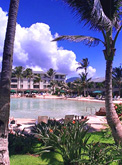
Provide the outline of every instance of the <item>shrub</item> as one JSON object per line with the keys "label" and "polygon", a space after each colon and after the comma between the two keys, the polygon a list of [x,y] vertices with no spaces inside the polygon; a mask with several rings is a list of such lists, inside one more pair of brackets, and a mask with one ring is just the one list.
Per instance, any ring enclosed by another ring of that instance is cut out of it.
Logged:
{"label": "shrub", "polygon": [[[42,140],[45,145],[45,147],[40,151],[43,152],[49,152],[53,150],[54,151],[61,154],[64,162],[64,164],[70,165],[75,163],[76,164],[78,163],[77,160],[81,159],[81,150],[86,150],[87,148],[87,142],[89,138],[89,136],[86,136],[88,129],[86,129],[86,124],[85,122],[73,121],[74,122],[70,122],[67,124],[61,124],[57,122],[53,125],[48,123],[47,125],[43,123],[43,126],[42,124],[37,126],[35,132],[39,133],[38,134],[38,138],[40,137],[41,141]],[[47,129],[42,129],[45,128]]]}
{"label": "shrub", "polygon": [[98,142],[96,143],[92,143],[88,144],[87,148],[88,146],[88,148],[86,152],[85,154],[85,152],[81,155],[85,156],[80,160],[79,161],[80,163],[88,165],[94,165],[98,164],[100,165],[113,163],[114,162],[115,164],[115,161],[118,165],[118,162],[122,159],[120,158],[118,153],[120,152],[117,147],[118,146],[107,144],[109,145],[105,144],[103,144]]}
{"label": "shrub", "polygon": [[37,139],[31,134],[26,134],[15,132],[15,134],[9,133],[9,138],[8,136],[9,144],[9,151],[10,155],[15,154],[19,154],[32,153],[34,148],[35,144],[37,144]]}
{"label": "shrub", "polygon": [[119,104],[115,104],[114,107],[119,117],[122,116],[122,104],[121,103]]}

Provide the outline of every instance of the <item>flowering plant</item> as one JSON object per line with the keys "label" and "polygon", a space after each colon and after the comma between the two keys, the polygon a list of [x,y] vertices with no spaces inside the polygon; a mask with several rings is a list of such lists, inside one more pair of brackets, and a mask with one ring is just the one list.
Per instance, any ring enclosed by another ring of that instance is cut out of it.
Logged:
{"label": "flowering plant", "polygon": [[[64,162],[64,164],[70,164],[74,163],[78,164],[77,160],[81,159],[82,151],[87,150],[87,144],[89,137],[89,135],[87,135],[88,129],[85,121],[81,122],[73,120],[73,121],[66,123],[61,124],[57,122],[56,121],[55,125],[49,124],[50,123],[45,124],[45,126],[43,130],[45,130],[45,133],[41,131],[42,127],[43,126],[38,126],[37,132],[39,137],[41,138],[44,145],[43,149],[42,147],[41,149],[41,153],[47,152],[51,152],[51,151],[59,153],[62,157]],[[46,127],[46,131],[45,129]]]}
{"label": "flowering plant", "polygon": [[122,116],[122,103],[118,104],[115,104],[114,107],[119,117]]}

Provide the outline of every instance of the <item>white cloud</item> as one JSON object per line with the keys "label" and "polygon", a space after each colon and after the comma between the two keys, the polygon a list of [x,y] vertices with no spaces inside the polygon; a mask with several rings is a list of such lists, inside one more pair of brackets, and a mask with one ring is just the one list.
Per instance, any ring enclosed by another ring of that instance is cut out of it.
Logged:
{"label": "white cloud", "polygon": [[[21,27],[19,24],[17,24],[15,41],[14,46],[13,66],[18,66],[22,65],[24,68],[29,67],[35,70],[41,70],[46,71],[50,68],[52,68],[59,72],[61,72],[65,73],[69,75],[77,75],[76,71],[77,65],[76,56],[74,52],[72,51],[66,50],[61,47],[57,47],[57,42],[50,42],[58,35],[57,33],[53,36],[52,36],[49,25],[42,23],[37,23],[32,25],[28,28]],[[7,13],[5,13],[0,7],[0,28],[2,32],[1,34],[0,32],[0,61],[2,54],[4,41],[6,28],[7,24]],[[92,76],[94,74],[96,70],[91,67],[91,69],[89,66],[89,71]]]}
{"label": "white cloud", "polygon": [[[88,66],[87,70],[88,74],[88,76],[89,78],[94,76],[96,72],[96,69],[91,66]],[[77,72],[78,74],[84,72],[84,69],[81,69],[77,70]]]}
{"label": "white cloud", "polygon": [[93,77],[95,75],[96,71],[96,69],[91,66],[89,66],[88,69],[88,75],[89,77]]}

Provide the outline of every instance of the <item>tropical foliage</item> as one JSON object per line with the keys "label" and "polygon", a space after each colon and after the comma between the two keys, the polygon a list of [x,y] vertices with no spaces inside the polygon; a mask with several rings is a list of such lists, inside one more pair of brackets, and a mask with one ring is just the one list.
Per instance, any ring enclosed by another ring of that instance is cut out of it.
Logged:
{"label": "tropical foliage", "polygon": [[[50,152],[51,153],[57,153],[62,156],[63,159],[63,163],[59,162],[62,164],[71,165],[78,165],[82,164],[86,165],[97,164],[103,165],[101,164],[118,163],[116,164],[121,163],[122,158],[121,157],[121,151],[120,153],[121,148],[118,148],[113,142],[110,144],[106,143],[106,138],[112,140],[111,134],[108,134],[109,131],[107,130],[103,132],[101,132],[102,135],[100,139],[96,139],[98,133],[93,133],[89,134],[88,131],[89,127],[87,126],[85,122],[74,121],[67,123],[67,124],[62,121],[62,123],[59,122],[54,120],[49,120],[47,124],[42,122],[43,123],[41,123],[35,127],[34,132],[40,143],[41,144],[39,149],[37,153],[42,155],[40,156],[43,157],[43,154]],[[102,139],[105,139],[103,143]]]}
{"label": "tropical foliage", "polygon": [[87,70],[89,63],[88,58],[84,58],[86,59],[80,60],[82,61],[77,64],[79,64],[79,68],[78,66],[76,70],[85,70],[80,73],[79,74],[82,88],[84,89],[84,96],[86,96],[86,88],[88,88],[88,83],[91,79],[90,77],[88,80],[87,76],[88,78],[88,74]]}
{"label": "tropical foliage", "polygon": [[23,72],[23,77],[29,78],[29,79],[33,78],[34,74],[33,76],[33,72],[31,68],[26,68]]}
{"label": "tropical foliage", "polygon": [[36,83],[40,83],[41,79],[41,78],[40,74],[38,74],[34,75],[34,77],[33,82]]}
{"label": "tropical foliage", "polygon": [[117,113],[119,117],[122,116],[122,104],[121,103],[119,104],[115,104],[114,106]]}
{"label": "tropical foliage", "polygon": [[20,154],[33,153],[33,151],[35,147],[38,142],[37,138],[33,137],[35,136],[31,134],[26,134],[22,133],[24,132],[23,130],[20,134],[20,132],[16,132],[13,134],[14,133],[9,133],[9,139],[8,137],[9,143],[9,154],[11,155]]}
{"label": "tropical foliage", "polygon": [[50,85],[52,89],[54,95],[55,91],[55,87],[57,83],[58,82],[54,80],[54,79],[56,72],[54,69],[50,68],[47,72],[47,76],[50,78]]}
{"label": "tropical foliage", "polygon": [[[79,160],[81,157],[81,150],[85,150],[86,149],[86,145],[89,138],[86,134],[88,130],[86,129],[85,128],[85,124],[84,122],[80,123],[77,121],[73,121],[72,123],[64,124],[56,123],[53,126],[48,124],[48,127],[45,123],[45,129],[41,129],[43,128],[41,127],[37,129],[38,135],[45,145],[45,147],[41,150],[44,152],[50,151],[56,152],[62,155],[64,163],[65,164],[74,164],[71,162],[77,162],[77,158]],[[44,128],[44,123],[43,126]]]}
{"label": "tropical foliage", "polygon": [[87,69],[89,64],[88,58],[84,58],[81,60],[82,61],[77,64],[79,65],[76,70],[83,69],[85,70],[85,75],[87,73]]}
{"label": "tropical foliage", "polygon": [[12,77],[17,77],[18,81],[16,82],[18,82],[17,87],[17,93],[18,91],[19,85],[19,81],[22,77],[23,79],[23,74],[24,68],[21,66],[17,66],[19,67],[14,67],[16,68],[12,69]]}
{"label": "tropical foliage", "polygon": [[54,75],[55,77],[56,71],[54,69],[50,68],[47,72],[47,76],[52,80],[54,80]]}
{"label": "tropical foliage", "polygon": [[121,94],[122,80],[122,70],[121,66],[119,67],[117,67],[113,68],[112,77],[113,75],[113,81],[114,85],[116,85],[119,89],[119,97]]}

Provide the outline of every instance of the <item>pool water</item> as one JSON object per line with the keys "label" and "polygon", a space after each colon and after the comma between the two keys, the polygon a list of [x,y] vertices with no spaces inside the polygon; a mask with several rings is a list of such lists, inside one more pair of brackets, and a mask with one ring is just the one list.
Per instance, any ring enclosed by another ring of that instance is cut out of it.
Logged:
{"label": "pool water", "polygon": [[102,107],[106,106],[105,105],[104,103],[93,102],[83,101],[67,100],[59,99],[44,99],[26,98],[11,98],[10,111],[10,115],[11,117],[20,118],[35,118],[35,119],[39,116],[47,116],[51,118],[64,118],[66,114],[67,115],[71,115],[70,114],[82,116],[82,115],[86,116],[87,115],[92,115]]}

